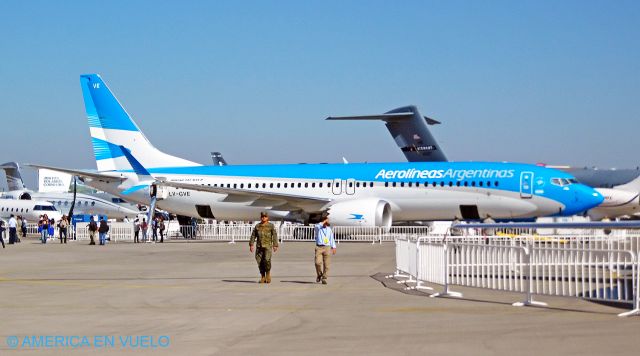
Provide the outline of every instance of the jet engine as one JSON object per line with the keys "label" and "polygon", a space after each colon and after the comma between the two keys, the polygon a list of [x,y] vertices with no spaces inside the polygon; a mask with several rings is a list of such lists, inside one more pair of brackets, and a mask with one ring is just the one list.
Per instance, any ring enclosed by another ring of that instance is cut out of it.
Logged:
{"label": "jet engine", "polygon": [[25,190],[14,190],[16,191],[11,191],[3,193],[2,192],[2,197],[5,198],[20,200],[32,200],[32,197],[29,191]]}
{"label": "jet engine", "polygon": [[373,198],[339,202],[330,206],[329,211],[331,224],[335,226],[376,226],[390,228],[392,221],[392,211],[389,203],[383,200]]}

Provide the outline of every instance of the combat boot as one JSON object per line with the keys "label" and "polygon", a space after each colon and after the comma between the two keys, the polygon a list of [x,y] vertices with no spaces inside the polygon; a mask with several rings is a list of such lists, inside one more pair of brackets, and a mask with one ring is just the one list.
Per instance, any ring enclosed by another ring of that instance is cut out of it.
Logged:
{"label": "combat boot", "polygon": [[271,283],[271,278],[270,271],[266,272],[265,284],[266,283]]}
{"label": "combat boot", "polygon": [[259,282],[261,284],[266,282],[266,279],[264,273],[261,273],[261,278]]}

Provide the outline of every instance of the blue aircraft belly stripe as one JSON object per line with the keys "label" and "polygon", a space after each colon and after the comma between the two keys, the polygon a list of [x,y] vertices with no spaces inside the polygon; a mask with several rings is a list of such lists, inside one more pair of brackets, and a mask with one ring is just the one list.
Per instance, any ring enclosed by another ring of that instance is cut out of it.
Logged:
{"label": "blue aircraft belly stripe", "polygon": [[128,195],[135,192],[145,188],[149,186],[147,185],[136,185],[138,186],[134,186],[121,192],[124,195]]}

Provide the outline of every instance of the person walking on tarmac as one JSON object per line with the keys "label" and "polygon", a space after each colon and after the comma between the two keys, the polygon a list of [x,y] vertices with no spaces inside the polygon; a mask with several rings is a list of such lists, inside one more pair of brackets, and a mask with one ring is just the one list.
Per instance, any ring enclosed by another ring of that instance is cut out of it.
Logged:
{"label": "person walking on tarmac", "polygon": [[458,227],[453,227],[461,224],[461,222],[456,215],[453,220],[449,231],[451,236],[463,236],[464,234],[462,229]]}
{"label": "person walking on tarmac", "polygon": [[[485,244],[489,244],[489,236],[493,236],[497,233],[496,232],[495,228],[486,228],[482,229],[482,231],[483,236],[484,234],[485,240]],[[495,222],[489,214],[487,214],[487,216],[483,221],[484,224],[495,224]]]}
{"label": "person walking on tarmac", "polygon": [[102,217],[101,219],[100,217],[100,222],[98,230],[99,234],[99,244],[101,245],[105,245],[106,243],[106,236],[109,230],[109,227],[105,219]]}
{"label": "person walking on tarmac", "polygon": [[271,283],[271,265],[272,249],[274,253],[278,251],[278,242],[277,233],[273,224],[269,222],[269,218],[267,212],[261,212],[261,222],[255,226],[252,232],[249,244],[250,253],[254,253],[254,243],[256,243],[255,258],[258,265],[261,276],[259,283]]}
{"label": "person walking on tarmac", "polygon": [[87,227],[89,231],[90,241],[89,245],[95,245],[95,236],[98,229],[98,227],[96,221],[95,221],[93,216],[91,216],[90,221]]}
{"label": "person walking on tarmac", "polygon": [[27,219],[23,217],[21,225],[22,237],[25,238],[26,238],[27,232]]}
{"label": "person walking on tarmac", "polygon": [[67,243],[67,235],[69,224],[67,220],[66,216],[62,216],[62,217],[58,224],[59,230],[60,243]]}
{"label": "person walking on tarmac", "polygon": [[[335,255],[336,251],[336,244],[334,235],[329,223],[329,218],[328,214],[324,214],[320,223],[316,224],[314,228],[316,245],[315,250],[315,265],[317,276],[316,282],[321,282],[326,285],[327,281],[330,264],[331,255]],[[328,252],[331,250],[331,254]]]}
{"label": "person walking on tarmac", "polygon": [[134,243],[139,243],[139,237],[141,226],[139,219],[140,218],[135,218],[133,225],[134,227]]}
{"label": "person walking on tarmac", "polygon": [[9,230],[9,244],[13,244],[16,243],[17,237],[17,222],[13,214],[11,214],[8,222]]}
{"label": "person walking on tarmac", "polygon": [[151,221],[152,231],[152,239],[155,243],[157,241],[158,223],[158,217],[154,217]]}
{"label": "person walking on tarmac", "polygon": [[0,241],[4,250],[5,246],[5,244],[3,236],[6,229],[4,226],[4,221],[0,219]]}
{"label": "person walking on tarmac", "polygon": [[164,218],[163,217],[159,217],[158,222],[158,228],[160,235],[160,243],[163,243],[164,241],[164,234],[166,226],[164,222]]}

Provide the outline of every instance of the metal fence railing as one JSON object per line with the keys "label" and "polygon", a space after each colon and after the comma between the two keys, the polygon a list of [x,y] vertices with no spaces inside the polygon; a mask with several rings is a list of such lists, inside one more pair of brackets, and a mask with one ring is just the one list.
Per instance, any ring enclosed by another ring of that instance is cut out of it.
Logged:
{"label": "metal fence railing", "polygon": [[457,238],[424,237],[416,239],[400,239],[396,241],[396,273],[392,276],[416,289],[432,289],[424,283],[442,285],[445,291],[436,295],[460,295],[450,291],[450,286],[462,286],[520,293],[524,293],[524,300],[513,305],[545,305],[533,300],[533,295],[568,297],[608,302],[632,304],[632,311],[619,315],[623,316],[640,314],[640,275],[638,271],[638,236],[631,236],[624,239],[612,239],[605,235],[595,235],[576,237],[567,236],[510,238],[501,236],[491,236],[479,238],[461,237]]}
{"label": "metal fence railing", "polygon": [[[255,224],[213,224],[179,225],[171,221],[166,223],[165,239],[172,240],[199,240],[228,242],[232,243],[249,240]],[[389,228],[377,227],[357,227],[333,226],[336,242],[359,242],[378,243],[394,241],[400,237],[411,236],[416,237],[430,233],[430,227],[393,227]],[[276,224],[278,238],[281,243],[300,241],[314,241],[314,227],[294,224]],[[134,223],[110,222],[109,238],[111,242],[118,242],[133,241],[134,231]],[[87,227],[88,223],[77,223],[75,228],[76,238],[80,240],[89,240],[89,233]],[[149,239],[152,235],[152,229],[148,228],[147,235]],[[142,240],[142,232],[139,236]]]}

